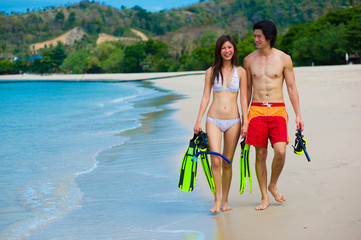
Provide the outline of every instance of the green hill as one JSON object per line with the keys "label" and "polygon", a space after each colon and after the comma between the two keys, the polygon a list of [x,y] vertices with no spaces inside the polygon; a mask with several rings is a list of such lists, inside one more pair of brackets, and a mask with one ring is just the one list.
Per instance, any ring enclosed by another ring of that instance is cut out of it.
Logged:
{"label": "green hill", "polygon": [[217,35],[224,33],[230,34],[241,40],[256,21],[263,19],[270,19],[274,21],[283,33],[294,24],[300,24],[315,20],[330,10],[345,7],[350,3],[346,0],[322,0],[316,1],[306,0],[271,0],[267,1],[259,0],[230,0],[222,1],[218,0],[208,1],[201,1],[200,3],[186,7],[153,13],[148,12],[140,7],[136,6],[130,9],[122,8],[118,9],[95,2],[83,1],[79,3],[57,8],[53,7],[47,7],[42,10],[20,14],[5,15],[4,11],[0,16],[0,42],[2,51],[19,55],[25,55],[31,44],[47,41],[56,38],[74,28],[78,27],[84,30],[87,34],[84,38],[84,42],[92,44],[96,42],[99,33],[103,33],[120,37],[135,37],[134,33],[129,29],[134,28],[153,38],[166,42],[176,55],[190,51],[200,44],[196,42],[203,34],[213,32]]}
{"label": "green hill", "polygon": [[[25,72],[42,73],[62,72],[69,73],[99,73],[150,72],[204,70],[212,64],[215,40],[222,34],[230,34],[236,39],[240,64],[246,55],[255,50],[252,31],[252,24],[262,19],[270,19],[276,23],[280,32],[276,47],[292,56],[295,66],[339,64],[345,63],[345,55],[349,53],[354,62],[358,62],[361,54],[361,5],[351,7],[347,4],[355,5],[356,1],[335,0],[331,1],[319,0],[319,2],[295,0],[291,1],[279,0],[230,0],[222,1],[201,1],[197,4],[182,8],[151,13],[137,6],[130,9],[123,8],[117,9],[94,2],[83,1],[77,4],[57,8],[49,7],[41,11],[30,12],[23,14],[0,15],[0,69],[0,74]],[[15,61],[9,59],[1,59],[14,55],[21,58]],[[41,56],[29,58],[33,53]]]}

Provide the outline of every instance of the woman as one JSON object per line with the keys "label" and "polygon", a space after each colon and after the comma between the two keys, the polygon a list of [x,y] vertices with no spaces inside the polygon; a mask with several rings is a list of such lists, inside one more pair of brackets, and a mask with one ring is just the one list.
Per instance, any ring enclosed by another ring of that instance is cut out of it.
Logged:
{"label": "woman", "polygon": [[[245,69],[238,65],[237,47],[235,41],[229,36],[223,35],[217,40],[215,48],[215,57],[213,66],[207,69],[205,76],[205,84],[199,112],[194,129],[194,133],[199,133],[202,129],[201,120],[208,106],[212,90],[213,88],[213,100],[207,114],[206,123],[206,129],[210,151],[221,153],[222,137],[223,132],[223,155],[232,162],[235,150],[237,146],[240,135],[244,138],[246,135],[248,126],[247,99],[247,77]],[[214,206],[209,210],[213,213],[219,212],[221,208],[223,212],[233,210],[228,204],[228,197],[232,175],[232,165],[224,162],[221,157],[215,155],[211,155],[212,171],[215,184],[215,191]],[[237,101],[239,91],[242,114],[242,120],[241,122]]]}

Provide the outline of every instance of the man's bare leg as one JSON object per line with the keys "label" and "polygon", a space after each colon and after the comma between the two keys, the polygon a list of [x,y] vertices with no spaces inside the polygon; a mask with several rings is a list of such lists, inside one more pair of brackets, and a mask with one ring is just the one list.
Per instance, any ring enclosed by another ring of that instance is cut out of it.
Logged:
{"label": "man's bare leg", "polygon": [[272,164],[272,170],[270,184],[269,183],[268,189],[272,194],[277,202],[282,203],[286,200],[285,196],[284,196],[280,193],[279,192],[277,188],[277,182],[281,173],[285,163],[286,149],[286,143],[284,142],[278,142],[280,143],[276,143],[273,145],[274,151],[274,156]]}
{"label": "man's bare leg", "polygon": [[257,210],[263,210],[269,207],[269,199],[267,189],[267,168],[266,164],[267,154],[267,148],[261,147],[255,147],[256,149],[256,173],[262,197],[262,200],[260,204],[254,209]]}

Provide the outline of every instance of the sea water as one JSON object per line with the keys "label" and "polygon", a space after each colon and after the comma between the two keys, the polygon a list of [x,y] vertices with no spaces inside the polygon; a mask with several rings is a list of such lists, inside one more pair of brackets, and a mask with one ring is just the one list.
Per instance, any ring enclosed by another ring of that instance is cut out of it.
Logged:
{"label": "sea water", "polygon": [[[210,221],[206,213],[211,203],[199,194],[193,192],[191,197],[177,189],[178,174],[181,159],[175,159],[185,148],[187,143],[179,140],[187,133],[176,120],[170,117],[174,111],[168,105],[181,97],[175,93],[153,87],[150,82],[132,82],[112,83],[94,82],[90,83],[78,82],[33,82],[11,83],[2,82],[0,86],[0,131],[1,135],[0,152],[0,239],[203,239],[208,235],[205,221]],[[204,222],[195,227],[193,222],[197,219]]]}

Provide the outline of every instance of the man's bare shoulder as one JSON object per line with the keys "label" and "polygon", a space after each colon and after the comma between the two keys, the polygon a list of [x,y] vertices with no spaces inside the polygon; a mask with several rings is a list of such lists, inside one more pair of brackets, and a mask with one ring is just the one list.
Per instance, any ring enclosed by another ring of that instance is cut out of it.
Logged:
{"label": "man's bare shoulder", "polygon": [[258,50],[255,51],[246,56],[243,61],[245,66],[251,63],[257,58],[258,54]]}
{"label": "man's bare shoulder", "polygon": [[258,55],[258,50],[255,51],[247,55],[244,59],[244,60],[248,60],[256,58]]}
{"label": "man's bare shoulder", "polygon": [[292,60],[290,56],[291,55],[289,55],[282,51],[278,49],[277,50],[276,48],[277,54],[281,59],[284,63],[289,63],[291,61],[292,63]]}

